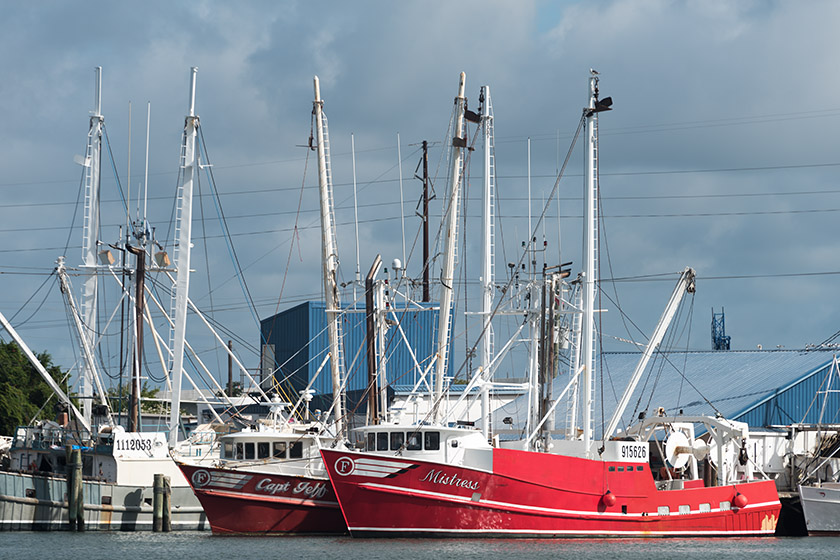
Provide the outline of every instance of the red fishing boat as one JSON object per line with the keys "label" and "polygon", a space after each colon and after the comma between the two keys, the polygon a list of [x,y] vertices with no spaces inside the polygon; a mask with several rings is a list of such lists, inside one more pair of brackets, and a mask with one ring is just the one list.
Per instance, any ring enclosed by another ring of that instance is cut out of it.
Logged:
{"label": "red fishing boat", "polygon": [[213,532],[219,534],[338,534],[347,532],[331,485],[327,479],[319,453],[319,437],[305,431],[288,430],[283,432],[264,430],[232,434],[219,438],[222,448],[220,461],[209,464],[177,462],[180,468],[202,506]]}
{"label": "red fishing boat", "polygon": [[[490,447],[475,430],[428,426],[415,431],[425,443],[440,439],[436,450],[402,451],[402,455],[386,457],[370,453],[322,450],[325,463],[349,531],[354,536],[428,536],[527,537],[612,536],[628,537],[705,535],[710,536],[773,535],[781,506],[773,480],[755,481],[706,487],[701,480],[672,480],[656,483],[649,461],[648,442],[608,441],[600,458],[590,459],[562,454]],[[381,427],[396,433],[399,426]]]}
{"label": "red fishing boat", "polygon": [[[328,135],[317,75],[314,80],[313,114],[315,119],[321,208],[323,282],[327,300],[329,353],[318,370],[319,374],[329,359],[334,398],[330,411],[316,418],[311,415],[308,406],[312,392],[309,387],[301,393],[301,398],[287,416],[283,414],[284,403],[274,402],[270,422],[257,430],[247,430],[220,438],[220,460],[211,462],[179,461],[179,465],[203,507],[214,533],[225,534],[316,534],[345,533],[346,529],[319,453],[321,446],[344,448],[345,435],[342,393],[343,361],[340,349],[341,329],[337,316],[340,306],[336,273],[338,262],[335,233],[332,188],[329,166]],[[304,401],[307,408],[295,422],[295,414]],[[334,418],[329,427],[325,424],[330,412]]]}
{"label": "red fishing boat", "polygon": [[[598,158],[598,113],[610,110],[611,98],[599,99],[597,72],[591,71],[589,105],[584,109],[578,131],[586,130],[587,167],[584,212],[584,264],[574,287],[580,291],[580,304],[565,304],[567,272],[544,273],[541,300],[537,289],[531,291],[526,319],[536,333],[538,324],[545,335],[532,349],[532,391],[527,428],[522,439],[503,443],[489,432],[486,411],[482,413],[482,430],[450,422],[441,414],[445,371],[457,203],[465,107],[463,73],[457,98],[449,205],[447,209],[437,365],[431,419],[414,425],[386,424],[366,427],[365,452],[322,450],[322,456],[349,531],[354,536],[474,536],[478,537],[657,536],[732,536],[773,535],[781,507],[773,480],[754,480],[753,466],[747,459],[748,426],[716,417],[667,417],[663,409],[622,431],[617,430],[631,397],[652,354],[657,350],[684,294],[694,292],[694,271],[686,267],[611,419],[596,436],[593,415],[595,343]],[[552,406],[544,389],[556,375],[556,354],[564,342],[557,317],[578,316],[570,380]],[[547,423],[559,402],[569,393],[579,405],[565,439],[555,439]],[[483,366],[466,388],[492,386]],[[702,425],[706,440],[695,437],[695,425]],[[741,450],[743,461],[731,458]]]}

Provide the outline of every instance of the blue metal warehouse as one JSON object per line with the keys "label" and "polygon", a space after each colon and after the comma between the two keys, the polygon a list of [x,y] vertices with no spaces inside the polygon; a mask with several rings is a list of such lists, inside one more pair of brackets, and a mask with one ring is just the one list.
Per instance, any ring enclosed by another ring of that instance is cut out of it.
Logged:
{"label": "blue metal warehouse", "polygon": [[[829,376],[836,349],[786,350],[670,352],[666,358],[659,356],[648,365],[624,415],[623,421],[626,426],[643,411],[649,415],[662,406],[668,415],[713,415],[718,412],[728,419],[743,421],[754,427],[818,422],[823,406],[824,392],[830,380],[831,389],[840,389],[840,376]],[[596,381],[597,403],[601,402],[600,393],[604,392],[604,417],[609,420],[640,357],[640,352],[605,353],[597,361],[597,374],[600,378]],[[840,422],[840,393],[827,393],[822,422]],[[526,402],[522,396],[494,414],[500,417],[509,416],[516,419],[516,428],[524,421]],[[568,382],[568,372],[554,380],[553,393],[558,394]],[[600,433],[601,406],[596,403],[596,432]]]}
{"label": "blue metal warehouse", "polygon": [[[285,387],[291,386],[295,394],[304,389],[315,375],[328,350],[328,343],[325,302],[309,301],[261,321],[262,345],[264,352],[262,372],[274,372],[274,379]],[[367,361],[365,353],[365,314],[363,309],[348,310],[340,317],[344,343],[345,369],[347,373],[347,392],[351,395],[364,391],[367,386]],[[426,309],[415,306],[408,308],[395,307],[393,315],[399,322],[417,361],[425,368],[434,356],[438,311],[427,304]],[[393,325],[386,336],[387,358],[386,374],[389,384],[414,384],[419,375],[407,346],[397,328]],[[317,395],[332,395],[332,386],[329,367],[324,367],[311,387]]]}

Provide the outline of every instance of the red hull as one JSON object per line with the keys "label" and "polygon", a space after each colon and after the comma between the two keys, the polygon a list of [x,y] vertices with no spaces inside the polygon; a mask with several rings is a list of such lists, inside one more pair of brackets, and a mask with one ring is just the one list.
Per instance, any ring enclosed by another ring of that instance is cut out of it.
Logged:
{"label": "red hull", "polygon": [[729,486],[663,491],[657,490],[648,465],[644,463],[621,463],[495,448],[492,452],[492,472],[397,457],[386,457],[369,454],[321,450],[348,528],[353,536],[527,536],[550,537],[585,536],[691,536],[773,535],[781,506],[773,481],[760,481]]}
{"label": "red hull", "polygon": [[213,532],[217,534],[242,534],[259,535],[282,534],[341,534],[347,532],[333,489],[328,480],[294,476],[288,476],[178,464],[193,489],[205,512]]}

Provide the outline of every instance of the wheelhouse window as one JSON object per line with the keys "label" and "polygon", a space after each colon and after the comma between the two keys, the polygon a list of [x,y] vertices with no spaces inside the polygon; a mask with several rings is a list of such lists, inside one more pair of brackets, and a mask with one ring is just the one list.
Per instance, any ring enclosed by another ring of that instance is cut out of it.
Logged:
{"label": "wheelhouse window", "polygon": [[233,442],[225,442],[223,448],[223,458],[228,459],[235,459],[235,454],[234,456],[235,450]]}
{"label": "wheelhouse window", "polygon": [[270,442],[257,442],[257,458],[264,459],[270,457]]}
{"label": "wheelhouse window", "polygon": [[404,432],[390,432],[390,449],[394,451],[399,450],[402,448],[404,442],[405,436]]}
{"label": "wheelhouse window", "polygon": [[286,449],[287,447],[286,442],[274,442],[273,447],[273,457],[275,458],[286,459]]}
{"label": "wheelhouse window", "polygon": [[389,443],[389,436],[387,432],[380,432],[376,434],[377,440],[377,451],[387,451]]}
{"label": "wheelhouse window", "polygon": [[244,457],[244,447],[243,443],[239,442],[240,443],[236,443],[236,459],[241,461]]}
{"label": "wheelhouse window", "polygon": [[366,451],[376,451],[376,434],[371,432],[366,434]]}
{"label": "wheelhouse window", "polygon": [[421,438],[419,433],[415,432],[410,432],[407,438],[406,449],[411,451],[422,450],[422,443]]}
{"label": "wheelhouse window", "polygon": [[440,433],[435,431],[424,432],[424,450],[440,450]]}
{"label": "wheelhouse window", "polygon": [[255,442],[245,442],[245,460],[251,460],[255,458]]}
{"label": "wheelhouse window", "polygon": [[303,458],[303,444],[300,440],[292,443],[289,447],[289,458]]}

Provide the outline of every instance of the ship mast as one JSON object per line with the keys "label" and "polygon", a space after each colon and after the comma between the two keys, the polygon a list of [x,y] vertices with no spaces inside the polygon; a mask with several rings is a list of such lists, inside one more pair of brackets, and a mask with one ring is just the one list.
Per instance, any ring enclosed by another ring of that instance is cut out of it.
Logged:
{"label": "ship mast", "polygon": [[482,86],[480,97],[484,109],[481,117],[484,145],[484,170],[482,226],[482,267],[481,272],[482,300],[481,313],[483,329],[483,336],[481,341],[480,364],[484,383],[481,388],[482,421],[481,428],[485,437],[489,437],[490,429],[490,405],[489,401],[490,379],[489,370],[493,355],[494,334],[491,320],[494,289],[494,217],[495,177],[494,132],[494,120],[489,86]]}
{"label": "ship mast", "polygon": [[598,78],[595,72],[591,71],[589,94],[589,102],[585,122],[587,136],[586,145],[586,168],[584,210],[584,260],[582,274],[582,302],[583,308],[582,337],[582,363],[583,433],[584,447],[588,458],[592,439],[592,423],[595,357],[594,352],[595,333],[594,312],[597,272],[596,268],[597,200],[598,177],[597,172],[597,114],[594,109],[598,93]]}
{"label": "ship mast", "polygon": [[313,112],[315,116],[319,180],[322,239],[322,261],[326,311],[328,322],[328,335],[330,351],[330,361],[333,392],[336,436],[345,436],[345,425],[343,416],[342,365],[339,319],[340,304],[337,279],[338,257],[334,219],[328,136],[326,117],[323,113],[323,102],[320,96],[319,78],[314,76],[314,95]]}
{"label": "ship mast", "polygon": [[[81,165],[85,166],[84,179],[84,212],[82,258],[82,268],[84,279],[80,300],[82,329],[79,334],[85,339],[82,346],[95,347],[95,336],[98,331],[97,324],[97,308],[98,288],[97,265],[98,236],[100,223],[100,195],[101,149],[104,120],[101,110],[101,67],[95,67],[95,94],[94,109],[91,115],[86,153]],[[84,359],[81,371],[79,393],[82,398],[82,411],[86,422],[90,424],[92,405],[92,386],[95,374],[90,363]]]}
{"label": "ship mast", "polygon": [[598,72],[590,69],[589,92],[589,105],[584,110],[585,126],[587,135],[586,146],[586,168],[584,210],[584,255],[583,269],[581,274],[583,317],[581,329],[582,341],[581,345],[582,387],[583,439],[587,457],[591,455],[590,447],[593,440],[593,399],[595,368],[595,322],[594,318],[597,286],[598,212],[599,165],[598,152],[598,113],[608,109],[612,102],[611,97],[599,102]]}
{"label": "ship mast", "polygon": [[453,294],[454,266],[458,208],[461,174],[462,151],[466,146],[466,141],[463,137],[464,132],[465,90],[465,72],[460,74],[458,95],[455,99],[455,120],[449,184],[450,198],[447,207],[444,236],[443,268],[441,274],[441,289],[435,383],[432,402],[435,409],[435,421],[440,421],[442,415],[440,404],[443,392],[443,381],[446,370],[449,339],[451,310]]}
{"label": "ship mast", "polygon": [[186,317],[189,288],[193,187],[198,165],[196,149],[199,118],[195,113],[196,67],[192,67],[190,85],[188,113],[185,119],[181,161],[182,179],[178,189],[176,216],[176,243],[174,249],[174,257],[176,269],[176,278],[171,301],[174,323],[171,331],[170,346],[172,350],[172,365],[171,369],[172,389],[170,420],[169,445],[173,448],[177,443],[178,428],[180,421],[180,402],[186,328]]}

